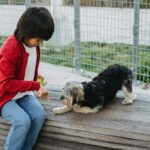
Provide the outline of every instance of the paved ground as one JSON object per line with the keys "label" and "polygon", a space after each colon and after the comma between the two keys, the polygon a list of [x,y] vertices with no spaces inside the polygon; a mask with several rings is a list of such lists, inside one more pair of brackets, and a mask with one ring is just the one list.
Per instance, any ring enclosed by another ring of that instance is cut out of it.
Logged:
{"label": "paved ground", "polygon": [[39,74],[43,75],[46,79],[48,83],[48,84],[53,85],[58,85],[62,86],[68,81],[72,81],[70,80],[75,81],[73,80],[78,81],[87,81],[91,80],[90,78],[81,76],[80,74],[74,72],[73,68],[69,68],[55,65],[44,63],[40,63]]}
{"label": "paved ground", "polygon": [[[90,78],[86,77],[83,76],[77,73],[76,74],[72,68],[70,68],[59,66],[54,65],[45,63],[40,63],[39,73],[45,77],[48,83],[48,85],[58,86],[62,86],[61,87],[68,81],[87,81],[91,80]],[[142,84],[138,85],[134,85],[133,87],[133,91],[137,94],[137,99],[143,100],[146,101],[150,101],[150,88],[146,89],[146,90],[141,88],[144,86]],[[122,96],[121,91],[118,96]]]}

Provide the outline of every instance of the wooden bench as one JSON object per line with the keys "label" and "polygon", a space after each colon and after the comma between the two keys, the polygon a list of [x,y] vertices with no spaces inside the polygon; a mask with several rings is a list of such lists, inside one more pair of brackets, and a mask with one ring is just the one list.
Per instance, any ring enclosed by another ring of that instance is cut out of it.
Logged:
{"label": "wooden bench", "polygon": [[[60,90],[61,91],[59,87],[52,86],[49,91],[52,98],[53,99],[51,103],[49,103],[42,101],[41,102],[48,114],[48,117],[34,149],[37,150],[82,150],[108,150],[113,149],[118,150],[116,149],[129,150],[150,150],[150,101],[142,99],[136,100],[133,105],[128,105],[126,106],[121,104],[122,99],[116,99],[113,103],[108,105],[105,109],[100,111],[99,113],[86,115],[76,113],[72,112],[61,115],[56,115],[52,113],[52,108],[63,104],[59,101],[60,95]],[[0,149],[2,149],[4,143],[9,129],[10,128],[10,124],[6,122],[2,119],[0,119]]]}

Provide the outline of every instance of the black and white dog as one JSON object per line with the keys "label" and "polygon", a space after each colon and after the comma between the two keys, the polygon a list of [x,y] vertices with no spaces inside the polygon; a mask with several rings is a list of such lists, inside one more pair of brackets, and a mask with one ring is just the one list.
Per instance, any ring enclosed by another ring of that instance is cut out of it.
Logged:
{"label": "black and white dog", "polygon": [[64,106],[54,108],[53,111],[56,114],[62,114],[66,112],[68,112],[72,110],[79,113],[85,113],[83,114],[91,113],[95,113],[99,111],[100,109],[104,108],[105,104],[106,104],[111,101],[115,98],[116,94],[119,90],[122,90],[125,96],[124,101],[123,99],[122,104],[132,104],[134,99],[136,98],[136,96],[132,91],[132,78],[133,80],[132,72],[127,67],[116,64],[110,66],[102,72],[95,77],[92,81],[79,83],[80,82],[68,82],[63,89],[61,98],[64,102]]}

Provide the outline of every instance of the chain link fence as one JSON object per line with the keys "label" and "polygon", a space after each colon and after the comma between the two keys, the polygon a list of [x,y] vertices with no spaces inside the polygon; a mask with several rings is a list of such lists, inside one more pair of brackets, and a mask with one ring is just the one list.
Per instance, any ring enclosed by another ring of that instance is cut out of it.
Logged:
{"label": "chain link fence", "polygon": [[48,63],[66,66],[75,68],[76,71],[81,72],[99,72],[109,65],[116,63],[125,65],[133,70],[134,80],[149,83],[150,81],[150,11],[150,0],[81,0],[0,0],[0,44],[2,44],[6,37],[13,33],[19,18],[25,9],[31,6],[42,6],[48,8],[54,18],[55,26],[55,32],[52,38],[42,45],[42,53],[41,60]]}

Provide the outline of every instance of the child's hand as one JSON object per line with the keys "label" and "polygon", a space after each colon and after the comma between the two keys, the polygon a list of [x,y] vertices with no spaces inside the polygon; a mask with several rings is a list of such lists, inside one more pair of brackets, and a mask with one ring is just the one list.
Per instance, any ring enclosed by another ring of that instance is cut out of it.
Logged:
{"label": "child's hand", "polygon": [[38,74],[37,82],[39,82],[41,86],[45,86],[47,83],[47,82],[44,78],[43,76],[39,75]]}
{"label": "child's hand", "polygon": [[48,93],[49,92],[42,87],[40,87],[40,89],[38,91],[38,97],[44,99],[50,100]]}

